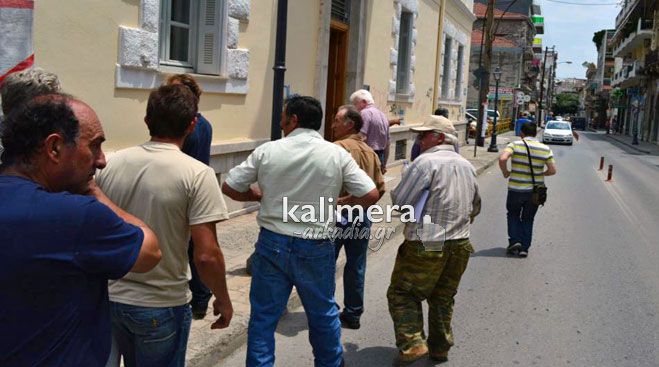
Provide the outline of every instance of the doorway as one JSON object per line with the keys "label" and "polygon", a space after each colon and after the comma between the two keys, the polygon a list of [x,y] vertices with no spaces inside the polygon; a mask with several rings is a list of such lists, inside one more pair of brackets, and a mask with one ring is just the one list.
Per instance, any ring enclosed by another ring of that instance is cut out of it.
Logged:
{"label": "doorway", "polygon": [[326,140],[334,141],[331,127],[334,116],[341,105],[345,104],[345,97],[346,69],[348,46],[348,33],[349,29],[348,25],[342,22],[332,19],[330,25],[329,57],[328,64],[327,86],[325,116],[325,127],[324,136]]}

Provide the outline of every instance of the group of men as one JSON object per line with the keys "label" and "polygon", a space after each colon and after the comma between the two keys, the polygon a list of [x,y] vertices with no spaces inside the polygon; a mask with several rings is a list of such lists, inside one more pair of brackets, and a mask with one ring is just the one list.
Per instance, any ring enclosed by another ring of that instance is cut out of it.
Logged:
{"label": "group of men", "polygon": [[[188,282],[188,252],[201,281],[215,295],[214,314],[220,316],[211,328],[223,328],[229,325],[233,311],[226,284],[224,261],[216,236],[215,223],[227,217],[227,211],[214,171],[207,166],[210,143],[210,124],[197,112],[200,90],[194,80],[185,75],[176,75],[150,94],[145,119],[151,139],[142,145],[117,152],[107,162],[101,147],[105,137],[101,123],[92,108],[80,100],[60,91],[53,75],[38,70],[10,75],[3,83],[2,164],[0,171],[0,241],[5,251],[0,270],[0,286],[3,290],[0,305],[4,312],[2,340],[0,344],[0,364],[10,366],[46,365],[51,366],[118,366],[121,356],[126,366],[183,366],[193,310]],[[203,163],[183,153],[181,147],[200,159]]]}
{"label": "group of men", "polygon": [[[229,326],[233,313],[226,282],[224,259],[216,235],[215,224],[228,216],[222,193],[237,201],[260,201],[257,223],[261,227],[253,260],[246,366],[274,366],[275,357],[275,329],[295,286],[308,316],[310,340],[317,366],[344,366],[340,327],[358,329],[364,308],[364,284],[368,238],[342,237],[333,241],[324,236],[306,238],[307,230],[354,225],[370,229],[370,220],[356,215],[353,223],[296,222],[282,217],[284,201],[317,205],[316,212],[331,210],[320,198],[331,198],[337,204],[368,208],[383,195],[391,121],[376,107],[369,91],[359,90],[350,97],[351,104],[339,108],[332,123],[335,142],[326,142],[319,133],[323,115],[321,103],[312,97],[294,95],[286,100],[280,121],[285,138],[258,146],[242,164],[230,170],[221,190],[214,172],[208,165],[212,127],[197,110],[201,91],[192,77],[176,74],[149,96],[144,120],[151,138],[146,143],[116,152],[107,162],[101,146],[105,138],[102,125],[92,108],[77,98],[62,93],[56,83],[50,88],[17,78],[3,82],[2,161],[0,168],[0,239],[5,253],[0,262],[0,304],[3,332],[0,336],[0,364],[8,366],[40,365],[59,366],[118,366],[122,358],[125,366],[183,366],[192,317],[203,318],[212,293],[215,330]],[[457,134],[448,117],[432,116],[411,131],[418,132],[419,155],[404,173],[400,184],[391,193],[393,205],[416,205],[426,193],[423,211],[430,223],[407,223],[387,294],[400,360],[408,363],[429,354],[433,360],[446,361],[453,339],[451,324],[454,297],[471,252],[470,226],[481,207],[474,167],[456,151]],[[334,296],[336,259],[342,247],[346,250],[344,309],[340,312]],[[530,236],[524,226],[510,241],[530,247]],[[429,302],[429,335],[424,336],[421,301]],[[517,150],[512,146],[514,176]]]}

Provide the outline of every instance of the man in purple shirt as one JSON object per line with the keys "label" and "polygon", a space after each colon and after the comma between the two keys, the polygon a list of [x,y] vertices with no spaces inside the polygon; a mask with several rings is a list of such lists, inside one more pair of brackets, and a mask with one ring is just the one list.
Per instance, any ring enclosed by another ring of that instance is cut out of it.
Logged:
{"label": "man in purple shirt", "polygon": [[362,89],[353,93],[349,99],[352,105],[359,111],[363,121],[363,125],[359,133],[366,138],[366,143],[376,152],[380,160],[382,173],[386,173],[386,164],[389,154],[389,121],[385,114],[376,107],[371,93],[366,90]]}

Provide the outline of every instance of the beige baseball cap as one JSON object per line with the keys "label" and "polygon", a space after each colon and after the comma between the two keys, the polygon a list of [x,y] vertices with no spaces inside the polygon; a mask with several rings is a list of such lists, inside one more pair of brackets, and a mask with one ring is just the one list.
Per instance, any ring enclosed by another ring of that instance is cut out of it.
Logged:
{"label": "beige baseball cap", "polygon": [[410,128],[411,131],[416,132],[434,131],[454,135],[456,135],[456,131],[451,121],[445,117],[441,116],[434,115],[430,115],[423,121],[422,125]]}

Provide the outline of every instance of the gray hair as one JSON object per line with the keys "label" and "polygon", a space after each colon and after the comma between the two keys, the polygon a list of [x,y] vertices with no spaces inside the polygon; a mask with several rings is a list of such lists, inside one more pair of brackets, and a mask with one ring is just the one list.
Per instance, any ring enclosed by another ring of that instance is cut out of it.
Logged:
{"label": "gray hair", "polygon": [[33,68],[11,74],[6,77],[0,86],[0,97],[2,101],[2,110],[4,115],[8,115],[10,111],[38,96],[48,94],[57,93],[61,91],[60,83],[56,74],[45,71],[40,68]]}
{"label": "gray hair", "polygon": [[368,91],[364,89],[360,89],[351,94],[349,100],[351,103],[355,103],[357,101],[361,101],[361,100],[365,101],[369,104],[375,104],[372,94]]}

